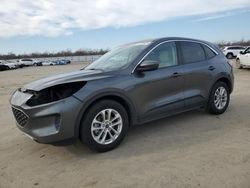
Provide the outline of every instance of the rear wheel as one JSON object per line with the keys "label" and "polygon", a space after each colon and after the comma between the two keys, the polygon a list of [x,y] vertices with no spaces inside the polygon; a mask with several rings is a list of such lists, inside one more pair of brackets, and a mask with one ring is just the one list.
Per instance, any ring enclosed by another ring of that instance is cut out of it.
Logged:
{"label": "rear wheel", "polygon": [[225,56],[229,59],[233,59],[233,57],[234,57],[232,53],[229,53]]}
{"label": "rear wheel", "polygon": [[207,109],[209,113],[214,114],[221,114],[225,112],[229,104],[230,98],[230,94],[229,89],[226,83],[220,81],[216,83],[212,88],[208,102]]}
{"label": "rear wheel", "polygon": [[122,105],[115,101],[109,100],[102,100],[92,106],[87,112],[83,119],[81,126],[80,136],[83,143],[87,144],[90,149],[100,152],[105,152],[113,149],[119,145],[122,141],[127,133],[129,124],[127,112]]}
{"label": "rear wheel", "polygon": [[242,66],[240,62],[240,59],[236,59],[236,68],[241,69],[242,69]]}

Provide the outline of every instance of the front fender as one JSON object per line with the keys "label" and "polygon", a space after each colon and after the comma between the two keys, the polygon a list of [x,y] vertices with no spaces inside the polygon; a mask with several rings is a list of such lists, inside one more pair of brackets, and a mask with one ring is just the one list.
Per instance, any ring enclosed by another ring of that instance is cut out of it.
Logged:
{"label": "front fender", "polygon": [[104,90],[99,90],[101,91],[96,92],[90,97],[88,97],[85,99],[84,100],[79,98],[78,99],[82,101],[82,108],[79,113],[76,120],[75,127],[75,137],[78,137],[80,132],[80,128],[83,116],[91,105],[96,101],[106,98],[111,99],[118,98],[123,100],[127,105],[129,109],[129,111],[130,121],[131,125],[136,124],[137,120],[136,111],[135,105],[133,103],[124,93],[124,91],[117,89],[108,89],[108,91]]}

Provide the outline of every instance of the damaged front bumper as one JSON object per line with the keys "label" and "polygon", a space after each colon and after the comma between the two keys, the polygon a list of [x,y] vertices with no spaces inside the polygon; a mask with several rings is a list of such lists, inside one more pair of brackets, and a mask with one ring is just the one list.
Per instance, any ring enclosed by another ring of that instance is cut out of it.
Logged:
{"label": "damaged front bumper", "polygon": [[31,107],[26,104],[28,100],[32,97],[32,94],[26,93],[18,90],[11,96],[10,102],[15,119],[17,123],[17,127],[22,131],[33,139],[41,143],[51,143],[60,141],[72,138],[75,136],[75,123],[78,115],[82,107],[82,102],[73,96],[73,95],[64,99],[49,103]]}

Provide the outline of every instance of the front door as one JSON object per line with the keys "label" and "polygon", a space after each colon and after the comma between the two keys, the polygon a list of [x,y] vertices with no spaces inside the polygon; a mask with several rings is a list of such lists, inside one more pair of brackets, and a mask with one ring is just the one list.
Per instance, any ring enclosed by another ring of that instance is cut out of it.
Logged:
{"label": "front door", "polygon": [[166,116],[167,114],[171,114],[183,109],[184,105],[184,101],[183,91],[184,81],[182,75],[182,66],[178,62],[177,54],[177,50],[175,42],[166,42],[161,44],[149,53],[144,59],[145,60],[159,61],[159,67],[157,70],[140,73],[138,73],[135,71],[133,75],[135,83],[135,88],[132,93],[137,109],[140,119],[145,120],[156,119],[162,116]]}

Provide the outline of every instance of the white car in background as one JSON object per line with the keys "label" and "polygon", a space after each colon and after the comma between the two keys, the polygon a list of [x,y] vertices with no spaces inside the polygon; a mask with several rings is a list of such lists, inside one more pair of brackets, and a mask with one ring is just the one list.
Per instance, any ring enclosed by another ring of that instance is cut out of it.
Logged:
{"label": "white car in background", "polygon": [[250,67],[250,47],[248,47],[245,51],[241,52],[236,58],[236,67],[240,69],[246,67]]}
{"label": "white car in background", "polygon": [[42,65],[45,66],[51,66],[56,65],[58,64],[54,61],[46,61],[42,62]]}
{"label": "white car in background", "polygon": [[31,59],[21,59],[18,61],[20,65],[21,64],[23,66],[33,66],[34,65],[34,61]]}
{"label": "white car in background", "polygon": [[18,67],[19,66],[15,63],[8,63],[10,62],[4,64],[6,65],[10,68],[8,69],[17,69]]}
{"label": "white car in background", "polygon": [[245,51],[245,47],[239,46],[226,46],[228,47],[224,47],[222,50],[225,56],[229,59],[233,59],[235,57],[241,52]]}

